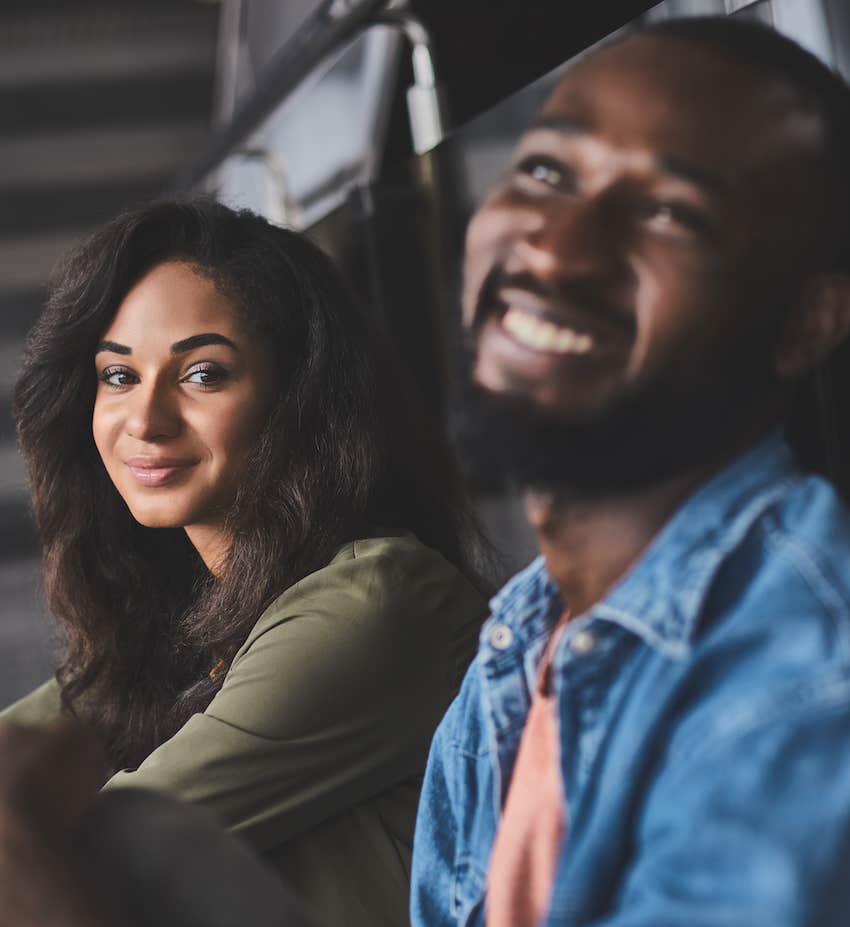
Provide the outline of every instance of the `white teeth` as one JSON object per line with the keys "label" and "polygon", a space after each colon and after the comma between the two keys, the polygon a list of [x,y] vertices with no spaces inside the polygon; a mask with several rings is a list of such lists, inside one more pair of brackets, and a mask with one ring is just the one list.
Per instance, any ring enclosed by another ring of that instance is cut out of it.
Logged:
{"label": "white teeth", "polygon": [[502,318],[502,326],[520,343],[535,350],[548,351],[564,354],[585,354],[594,347],[594,340],[590,335],[577,333],[572,329],[559,326],[518,309],[510,307]]}

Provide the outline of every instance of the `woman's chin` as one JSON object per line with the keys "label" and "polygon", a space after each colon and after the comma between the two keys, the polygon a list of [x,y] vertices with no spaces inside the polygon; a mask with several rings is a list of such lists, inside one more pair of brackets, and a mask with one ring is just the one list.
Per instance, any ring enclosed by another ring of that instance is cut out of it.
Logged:
{"label": "woman's chin", "polygon": [[140,517],[133,515],[135,521],[142,526],[153,529],[156,528],[166,529],[173,528],[184,528],[183,522],[178,522],[173,519],[149,517]]}
{"label": "woman's chin", "polygon": [[131,515],[138,524],[148,528],[182,528],[187,522],[181,517],[181,513],[175,512],[173,508],[166,511],[157,508],[137,507],[127,505]]}

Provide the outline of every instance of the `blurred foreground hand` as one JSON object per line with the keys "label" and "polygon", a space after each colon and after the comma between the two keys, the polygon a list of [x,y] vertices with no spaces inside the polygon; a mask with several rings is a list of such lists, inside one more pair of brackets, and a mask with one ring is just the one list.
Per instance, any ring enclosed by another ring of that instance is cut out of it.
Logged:
{"label": "blurred foreground hand", "polygon": [[225,831],[206,809],[137,789],[114,789],[100,794],[106,768],[104,756],[90,734],[74,724],[63,722],[47,728],[31,729],[0,723],[0,927],[316,927],[273,871],[260,861],[248,847]]}
{"label": "blurred foreground hand", "polygon": [[91,875],[71,851],[76,828],[97,796],[106,768],[105,757],[92,735],[71,722],[61,722],[37,730],[0,722],[0,927],[107,927],[114,919],[94,900]]}

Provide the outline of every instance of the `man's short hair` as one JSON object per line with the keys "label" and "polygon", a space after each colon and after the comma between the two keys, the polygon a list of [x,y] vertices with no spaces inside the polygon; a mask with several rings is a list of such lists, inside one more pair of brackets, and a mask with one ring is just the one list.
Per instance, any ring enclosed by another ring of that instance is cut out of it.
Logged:
{"label": "man's short hair", "polygon": [[717,17],[697,17],[659,21],[641,28],[637,35],[668,36],[696,43],[767,79],[780,80],[797,94],[801,107],[819,116],[823,127],[822,166],[836,187],[834,227],[837,234],[836,265],[824,270],[839,270],[850,275],[850,85],[813,54],[782,34],[757,21]]}

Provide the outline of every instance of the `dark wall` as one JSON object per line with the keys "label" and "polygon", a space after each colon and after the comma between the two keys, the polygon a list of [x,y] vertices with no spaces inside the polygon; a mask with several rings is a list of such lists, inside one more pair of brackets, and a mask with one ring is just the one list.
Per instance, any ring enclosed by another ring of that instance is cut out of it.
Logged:
{"label": "dark wall", "polygon": [[567,0],[528,0],[520,3],[503,0],[413,0],[413,7],[432,29],[441,79],[446,85],[455,120],[462,123],[524,86],[655,5],[655,0],[598,0],[594,2],[578,2]]}

